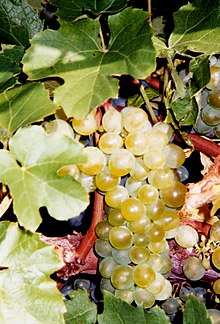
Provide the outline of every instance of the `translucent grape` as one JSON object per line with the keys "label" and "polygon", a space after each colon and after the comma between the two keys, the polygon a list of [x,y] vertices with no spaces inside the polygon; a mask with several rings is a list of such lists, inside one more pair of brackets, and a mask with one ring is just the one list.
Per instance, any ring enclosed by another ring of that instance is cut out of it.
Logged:
{"label": "translucent grape", "polygon": [[154,270],[159,272],[160,271],[162,267],[164,262],[163,259],[162,255],[158,254],[159,253],[154,253],[153,255],[152,253],[146,262],[149,266],[153,268]]}
{"label": "translucent grape", "polygon": [[147,184],[146,184],[142,186],[138,189],[137,195],[138,199],[144,204],[149,205],[154,203],[158,200],[159,196],[159,192],[156,188],[151,185]]}
{"label": "translucent grape", "polygon": [[210,126],[215,126],[219,124],[220,122],[220,110],[218,109],[213,108],[209,105],[207,104],[202,110],[201,115],[203,122]]}
{"label": "translucent grape", "polygon": [[118,149],[120,149],[123,145],[123,140],[120,135],[116,133],[111,133],[110,132],[103,134],[100,138],[98,144],[100,150],[106,154],[111,154]]}
{"label": "translucent grape", "polygon": [[146,231],[142,231],[144,232],[139,232],[135,234],[134,233],[133,240],[133,244],[136,246],[145,246],[149,243],[149,239],[147,234]]}
{"label": "translucent grape", "polygon": [[120,207],[121,203],[129,197],[129,195],[127,189],[123,186],[119,185],[112,189],[107,192],[105,196],[105,200],[106,204],[107,204],[111,207],[115,208]]}
{"label": "translucent grape", "polygon": [[123,126],[122,125],[122,118],[121,113],[114,109],[111,109],[106,111],[102,118],[102,123],[103,129],[107,132],[113,132],[119,134],[121,131]]}
{"label": "translucent grape", "polygon": [[106,290],[112,293],[114,293],[115,289],[112,284],[110,279],[102,278],[100,282],[100,288],[103,294],[104,292],[104,290]]}
{"label": "translucent grape", "polygon": [[220,70],[219,66],[218,66],[212,65],[214,66],[210,66],[210,80],[208,84],[206,86],[207,88],[212,89],[219,86],[220,80]]}
{"label": "translucent grape", "polygon": [[166,274],[170,272],[168,271],[171,271],[172,267],[172,262],[169,256],[168,257],[165,253],[161,253],[163,254],[159,254],[161,255],[163,259],[163,263],[162,268],[158,271],[162,274]]}
{"label": "translucent grape", "polygon": [[213,290],[216,294],[220,294],[220,279],[218,279],[214,282],[213,286]]}
{"label": "translucent grape", "polygon": [[168,231],[173,229],[179,226],[180,220],[180,218],[176,211],[169,210],[165,210],[165,211],[161,217],[157,220],[155,222],[162,227],[164,231]]}
{"label": "translucent grape", "polygon": [[151,125],[148,119],[148,117],[145,111],[141,109],[135,108],[130,110],[129,110],[124,114],[123,119],[123,125],[125,129],[129,132],[133,131],[134,130],[139,130],[143,131],[151,128]]}
{"label": "translucent grape", "polygon": [[117,249],[120,250],[124,250],[129,248],[132,244],[133,236],[131,232],[125,227],[120,226],[118,227],[112,227],[109,233],[109,240],[112,246]]}
{"label": "translucent grape", "polygon": [[116,289],[114,294],[116,295],[114,296],[128,303],[129,304],[131,304],[133,302],[134,298],[134,290],[131,289],[127,290],[122,290]]}
{"label": "translucent grape", "polygon": [[163,310],[164,310],[167,315],[176,314],[178,311],[180,307],[180,305],[176,298],[171,297],[169,298],[164,302],[163,302],[161,306]]}
{"label": "translucent grape", "polygon": [[178,146],[175,144],[171,143],[171,144],[166,145],[163,150],[164,153],[166,157],[166,161],[165,166],[172,169],[175,169],[179,167],[184,163],[185,159],[185,154],[182,148]]}
{"label": "translucent grape", "polygon": [[104,154],[101,150],[96,147],[90,146],[84,148],[84,151],[87,156],[88,161],[87,163],[79,164],[78,163],[78,168],[83,172],[86,174],[91,175],[95,175],[101,172],[105,166],[106,164],[106,158]]}
{"label": "translucent grape", "polygon": [[98,189],[104,192],[107,191],[111,190],[115,187],[120,183],[120,177],[113,175],[110,171],[108,167],[105,167],[100,173],[96,175],[95,180],[96,185]]}
{"label": "translucent grape", "polygon": [[145,207],[143,203],[138,199],[134,197],[130,197],[122,202],[121,207],[121,212],[124,218],[128,221],[136,221],[143,217],[145,214]]}
{"label": "translucent grape", "polygon": [[112,256],[114,259],[114,260],[120,264],[127,264],[131,263],[130,257],[129,254],[130,248],[126,250],[118,250],[113,248],[112,251]]}
{"label": "translucent grape", "polygon": [[173,181],[174,179],[174,172],[169,168],[161,168],[163,169],[151,170],[150,174],[149,172],[148,181],[150,184],[158,189],[164,189],[168,188]]}
{"label": "translucent grape", "polygon": [[134,293],[134,297],[135,303],[139,306],[143,306],[145,308],[149,308],[153,306],[155,302],[155,298],[154,295],[145,289],[139,288],[138,287]]}
{"label": "translucent grape", "polygon": [[177,234],[175,237],[176,242],[182,247],[185,248],[189,248],[193,247],[197,242],[198,244],[199,237],[197,231],[192,227],[188,225],[182,225],[178,227]]}
{"label": "translucent grape", "polygon": [[116,208],[112,209],[109,213],[108,218],[108,222],[113,226],[119,226],[124,225],[125,221],[126,221],[122,214],[121,215],[121,210],[119,208]]}
{"label": "translucent grape", "polygon": [[149,142],[149,146],[152,148],[155,148],[155,145],[157,149],[160,150],[166,146],[168,144],[169,140],[168,136],[164,132],[160,130],[155,127],[154,127],[145,133],[147,137]]}
{"label": "translucent grape", "polygon": [[155,299],[158,300],[165,300],[171,296],[172,294],[172,286],[169,280],[165,279],[163,288],[159,293],[155,295]]}
{"label": "translucent grape", "polygon": [[157,201],[151,204],[146,206],[146,214],[148,217],[150,219],[154,221],[160,218],[161,218],[165,211],[165,206],[164,202],[160,199],[157,200]]}
{"label": "translucent grape", "polygon": [[131,266],[127,265],[118,265],[113,271],[111,278],[111,282],[113,286],[117,289],[126,290],[134,286],[134,283],[132,275],[133,271],[133,269]]}
{"label": "translucent grape", "polygon": [[189,173],[187,169],[185,168],[187,167],[181,166],[178,168],[177,168],[175,172],[178,174],[179,178],[180,181],[182,182],[187,180],[189,176]]}
{"label": "translucent grape", "polygon": [[[156,273],[155,280],[145,289],[148,291],[154,295],[155,295],[161,292],[163,288],[165,281],[165,279],[163,275],[157,272]],[[154,270],[156,270],[155,268]]]}
{"label": "translucent grape", "polygon": [[218,109],[220,108],[220,92],[219,88],[216,88],[212,90],[208,95],[208,101],[211,106]]}
{"label": "translucent grape", "polygon": [[205,270],[202,266],[201,259],[198,258],[194,256],[190,256],[188,259],[184,260],[183,265],[183,270],[184,274],[189,280],[194,281],[200,280],[204,275],[205,274]]}
{"label": "translucent grape", "polygon": [[164,166],[166,161],[166,157],[162,150],[155,148],[150,148],[144,153],[143,160],[146,166],[151,169],[156,169],[160,168]]}
{"label": "translucent grape", "polygon": [[146,287],[150,285],[155,279],[156,275],[154,271],[151,267],[144,263],[143,263],[135,266],[133,270],[133,279],[135,283],[138,287]]}
{"label": "translucent grape", "polygon": [[171,185],[167,188],[160,191],[160,196],[161,198],[167,206],[175,208],[180,207],[184,204],[185,200],[186,189],[185,185],[178,181],[173,181]]}
{"label": "translucent grape", "polygon": [[216,248],[212,254],[212,262],[215,267],[219,270],[220,270],[220,247]]}
{"label": "translucent grape", "polygon": [[122,148],[123,149],[119,149],[112,153],[109,159],[108,164],[110,171],[113,175],[120,176],[118,177],[123,176],[129,173],[135,165],[135,158],[133,154],[127,150]]}
{"label": "translucent grape", "polygon": [[209,309],[207,310],[212,322],[212,324],[219,324],[220,312],[219,310],[212,308],[214,309]]}
{"label": "translucent grape", "polygon": [[147,151],[148,147],[148,142],[147,138],[143,132],[136,130],[138,131],[133,131],[129,133],[126,137],[125,142],[125,146],[130,152],[136,156],[138,156],[142,155]]}
{"label": "translucent grape", "polygon": [[146,182],[134,180],[133,178],[129,177],[128,178],[125,183],[125,186],[128,191],[129,195],[129,196],[133,197],[137,197],[137,193],[138,189]]}
{"label": "translucent grape", "polygon": [[148,245],[149,250],[153,253],[161,253],[165,251],[167,244],[166,240],[164,239],[161,240],[161,241],[154,243],[155,242],[150,242]]}
{"label": "translucent grape", "polygon": [[144,216],[145,217],[142,217],[138,220],[136,221],[128,222],[127,225],[128,228],[131,232],[136,233],[144,231],[145,227],[150,224],[150,219],[148,217]]}
{"label": "translucent grape", "polygon": [[112,257],[108,257],[101,260],[101,262],[99,264],[99,271],[102,277],[106,278],[110,278],[112,273],[114,269],[118,264]]}
{"label": "translucent grape", "polygon": [[112,229],[113,228],[107,220],[103,220],[101,221],[96,224],[96,229],[95,227],[96,234],[100,239],[104,240],[108,240],[109,236],[110,229]]}
{"label": "translucent grape", "polygon": [[159,225],[155,224],[153,224],[149,226],[148,230],[148,234],[150,242],[151,242],[155,243],[161,241],[164,237],[164,232],[163,228]]}
{"label": "translucent grape", "polygon": [[78,134],[86,136],[87,135],[89,135],[95,132],[97,128],[97,123],[94,114],[90,113],[92,114],[87,115],[87,117],[83,119],[79,119],[73,118],[72,123],[73,128]]}
{"label": "translucent grape", "polygon": [[145,261],[150,257],[150,253],[146,246],[132,246],[130,250],[129,251],[129,255],[130,259],[133,263],[138,264]]}
{"label": "translucent grape", "polygon": [[139,157],[136,157],[135,164],[134,168],[130,171],[130,175],[133,179],[137,181],[141,181],[145,180],[148,176],[150,172],[150,170],[144,163],[143,159]]}
{"label": "translucent grape", "polygon": [[154,127],[152,128],[155,128],[159,130],[167,135],[169,140],[171,140],[173,136],[174,131],[173,130],[172,126],[170,124],[162,122],[158,122],[152,126]]}
{"label": "translucent grape", "polygon": [[109,242],[108,240],[97,239],[95,245],[95,252],[101,257],[105,257],[103,258],[111,256],[112,251],[112,247]]}
{"label": "translucent grape", "polygon": [[208,125],[205,123],[204,122],[201,117],[201,111],[198,116],[195,125],[194,123],[194,127],[195,131],[201,134],[206,134],[212,131],[213,130],[213,126]]}
{"label": "translucent grape", "polygon": [[216,221],[211,227],[210,232],[209,234],[211,239],[215,241],[220,241],[220,220],[218,221]]}

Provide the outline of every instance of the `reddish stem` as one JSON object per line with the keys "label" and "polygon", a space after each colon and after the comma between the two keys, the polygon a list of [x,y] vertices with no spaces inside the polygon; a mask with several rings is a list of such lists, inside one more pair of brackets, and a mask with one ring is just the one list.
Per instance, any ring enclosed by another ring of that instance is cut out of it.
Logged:
{"label": "reddish stem", "polygon": [[188,134],[188,136],[194,146],[195,149],[207,155],[214,156],[212,157],[217,157],[219,154],[220,156],[220,147],[218,144],[214,143],[210,140],[208,140],[198,135],[194,134]]}

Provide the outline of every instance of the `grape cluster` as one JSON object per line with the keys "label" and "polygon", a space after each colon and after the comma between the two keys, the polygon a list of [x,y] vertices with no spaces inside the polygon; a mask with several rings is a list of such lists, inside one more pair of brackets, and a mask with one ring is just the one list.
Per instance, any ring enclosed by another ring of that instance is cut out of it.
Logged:
{"label": "grape cluster", "polygon": [[205,89],[202,93],[201,97],[202,99],[200,112],[199,112],[196,123],[195,122],[194,128],[198,133],[210,135],[214,135],[220,138],[220,61],[216,59],[210,66],[210,80]]}
{"label": "grape cluster", "polygon": [[[185,185],[181,182],[182,166],[185,160],[185,154],[182,148],[172,142],[173,131],[170,125],[160,122],[152,126],[145,111],[141,109],[130,107],[126,107],[120,112],[115,109],[106,110],[102,118],[101,127],[99,127],[100,136],[96,147],[89,146],[84,149],[89,159],[87,163],[77,165],[80,180],[87,178],[92,185],[87,186],[89,191],[96,189],[105,196],[105,219],[96,225],[96,232],[98,239],[95,245],[95,251],[100,256],[99,271],[102,277],[101,282],[101,288],[113,292],[117,297],[130,303],[134,302],[138,305],[142,305],[146,308],[152,307],[156,301],[166,300],[172,293],[172,286],[167,278],[172,267],[172,263],[169,256],[169,248],[167,240],[177,236],[181,228],[178,210],[184,203],[186,190]],[[85,121],[73,120],[73,128],[79,135],[88,135],[95,131],[94,114],[90,114]],[[88,134],[84,131],[89,128]]]}

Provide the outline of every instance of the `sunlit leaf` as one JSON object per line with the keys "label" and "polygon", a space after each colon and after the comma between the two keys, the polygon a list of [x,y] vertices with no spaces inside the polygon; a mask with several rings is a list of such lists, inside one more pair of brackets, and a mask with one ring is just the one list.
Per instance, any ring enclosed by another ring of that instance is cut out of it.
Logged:
{"label": "sunlit leaf", "polygon": [[206,308],[204,304],[200,303],[196,297],[192,295],[190,295],[185,305],[183,319],[183,324],[190,324],[188,323],[195,324],[201,323],[204,324],[211,324],[212,322],[208,315],[207,309]]}

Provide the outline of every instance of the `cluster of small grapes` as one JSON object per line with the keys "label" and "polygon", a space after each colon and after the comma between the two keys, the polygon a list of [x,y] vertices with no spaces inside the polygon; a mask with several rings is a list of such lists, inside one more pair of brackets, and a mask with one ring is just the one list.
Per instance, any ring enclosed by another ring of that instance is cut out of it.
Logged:
{"label": "cluster of small grapes", "polygon": [[201,106],[202,107],[197,118],[196,124],[194,125],[194,129],[198,132],[202,134],[207,134],[214,135],[220,138],[220,61],[216,59],[210,67],[210,81],[207,85],[205,90],[201,94],[202,99]]}
{"label": "cluster of small grapes", "polygon": [[[111,291],[118,297],[130,303],[134,301],[138,305],[142,305],[146,308],[152,307],[156,300],[165,300],[172,295],[172,286],[167,278],[172,267],[172,263],[169,257],[169,247],[167,241],[172,238],[181,239],[183,227],[179,225],[180,219],[177,211],[183,205],[186,191],[185,185],[181,181],[181,173],[180,168],[185,160],[185,153],[181,148],[172,142],[173,131],[169,125],[164,123],[158,123],[152,126],[144,110],[131,107],[126,107],[120,112],[114,109],[107,110],[103,116],[101,126],[98,130],[101,134],[97,146],[88,146],[84,149],[88,157],[87,163],[77,165],[81,177],[87,177],[91,183],[90,190],[97,190],[105,196],[105,219],[96,225],[96,232],[98,239],[95,245],[96,253],[100,256],[99,271],[102,277],[101,288]],[[85,121],[73,120],[73,128],[79,135],[90,135],[95,129],[94,114],[90,114]]]}

